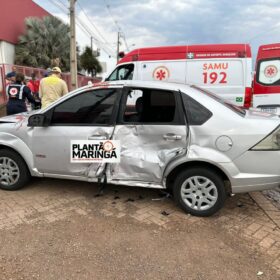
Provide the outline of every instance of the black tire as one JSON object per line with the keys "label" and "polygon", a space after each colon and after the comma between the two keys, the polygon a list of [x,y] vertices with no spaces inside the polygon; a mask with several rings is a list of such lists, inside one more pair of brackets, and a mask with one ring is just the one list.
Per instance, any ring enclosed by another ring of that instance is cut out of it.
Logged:
{"label": "black tire", "polygon": [[[1,151],[0,149],[0,188],[5,190],[14,191],[12,190],[17,190],[25,186],[31,178],[30,173],[26,164],[22,157],[15,152],[11,150],[6,149],[2,149]],[[14,173],[15,172],[18,174],[14,175]],[[9,178],[11,179],[7,179],[7,177]],[[9,175],[6,174],[9,173]],[[17,170],[19,171],[14,171]]]}
{"label": "black tire", "polygon": [[173,188],[174,196],[175,200],[186,212],[191,214],[195,216],[199,216],[203,217],[210,216],[217,212],[224,204],[226,197],[226,191],[224,182],[220,176],[213,171],[205,168],[196,167],[196,168],[187,169],[179,174],[175,180]]}

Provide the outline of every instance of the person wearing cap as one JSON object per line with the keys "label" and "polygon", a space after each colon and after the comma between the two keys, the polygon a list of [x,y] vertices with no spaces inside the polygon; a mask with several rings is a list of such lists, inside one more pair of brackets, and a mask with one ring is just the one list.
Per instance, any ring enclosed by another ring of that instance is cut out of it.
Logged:
{"label": "person wearing cap", "polygon": [[5,77],[6,81],[7,79],[6,85],[10,84],[15,82],[16,73],[17,72],[13,71],[8,73],[7,74]]}
{"label": "person wearing cap", "polygon": [[25,79],[24,75],[21,73],[17,73],[15,77],[15,82],[13,82],[6,87],[6,92],[8,99],[7,108],[6,106],[7,111],[7,115],[17,114],[20,113],[25,112],[27,111],[26,100],[26,99],[31,103],[36,104],[36,102],[29,88],[23,83]]}
{"label": "person wearing cap", "polygon": [[68,91],[67,84],[61,78],[61,69],[58,67],[54,67],[51,71],[51,75],[42,79],[40,83],[39,90],[39,95],[41,99],[42,107],[43,108],[47,107],[49,105],[61,97],[68,93]]}

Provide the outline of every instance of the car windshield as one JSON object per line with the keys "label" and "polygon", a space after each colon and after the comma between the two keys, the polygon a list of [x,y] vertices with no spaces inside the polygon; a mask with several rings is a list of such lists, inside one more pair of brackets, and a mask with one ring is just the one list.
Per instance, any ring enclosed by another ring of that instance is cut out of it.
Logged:
{"label": "car windshield", "polygon": [[245,116],[246,114],[246,110],[239,107],[221,98],[217,95],[211,92],[201,88],[193,85],[192,87],[196,89],[210,97],[214,99],[218,102],[222,104],[233,111],[242,116]]}

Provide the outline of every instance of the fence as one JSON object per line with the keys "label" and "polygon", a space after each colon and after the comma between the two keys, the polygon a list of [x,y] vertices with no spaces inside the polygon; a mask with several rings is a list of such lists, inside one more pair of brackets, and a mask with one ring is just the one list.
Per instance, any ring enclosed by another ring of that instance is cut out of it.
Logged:
{"label": "fence", "polygon": [[[35,73],[38,79],[39,79],[43,78],[46,72],[46,69],[36,68],[17,65],[4,64],[0,64],[0,106],[6,103],[7,100],[5,91],[6,83],[5,77],[8,72],[15,71],[20,73],[24,73],[25,77],[31,78],[32,73]],[[78,87],[80,87],[88,84],[89,80],[90,81],[94,83],[99,82],[102,80],[100,79],[95,77],[91,77],[80,75],[78,75]],[[62,78],[67,84],[69,91],[71,88],[71,77],[70,73],[62,73]]]}

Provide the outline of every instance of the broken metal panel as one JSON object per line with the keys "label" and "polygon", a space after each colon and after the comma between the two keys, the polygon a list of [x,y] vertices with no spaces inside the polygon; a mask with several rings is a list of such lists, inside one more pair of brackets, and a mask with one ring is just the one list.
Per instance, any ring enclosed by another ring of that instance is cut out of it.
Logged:
{"label": "broken metal panel", "polygon": [[113,180],[109,182],[115,185],[133,186],[135,187],[152,188],[158,189],[162,189],[166,188],[161,184],[158,184],[149,182],[145,182],[134,180],[136,181],[130,180]]}
{"label": "broken metal panel", "polygon": [[[179,156],[186,152],[187,144],[187,127],[183,125],[149,125],[120,125],[115,128],[113,139],[121,141],[121,162],[116,164],[110,164],[108,172],[107,171],[108,182],[120,180],[151,182],[151,184],[162,184],[163,173],[167,165],[178,156]],[[166,140],[163,136],[169,133],[180,136],[178,140]]]}

